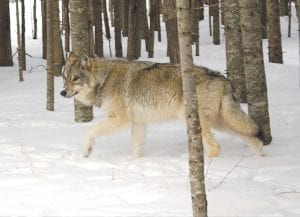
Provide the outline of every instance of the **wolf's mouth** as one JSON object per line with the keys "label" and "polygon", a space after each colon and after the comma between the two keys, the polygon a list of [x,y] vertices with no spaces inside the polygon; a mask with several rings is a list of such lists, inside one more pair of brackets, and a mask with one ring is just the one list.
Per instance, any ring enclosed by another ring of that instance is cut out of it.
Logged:
{"label": "wolf's mouth", "polygon": [[73,97],[78,94],[78,91],[77,91],[70,97]]}

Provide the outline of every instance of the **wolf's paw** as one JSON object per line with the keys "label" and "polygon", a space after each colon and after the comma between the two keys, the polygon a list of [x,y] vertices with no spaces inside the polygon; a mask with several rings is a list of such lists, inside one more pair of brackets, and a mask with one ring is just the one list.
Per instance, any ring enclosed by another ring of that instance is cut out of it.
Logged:
{"label": "wolf's paw", "polygon": [[215,148],[209,151],[208,156],[210,158],[219,156],[220,152],[220,147],[215,147]]}
{"label": "wolf's paw", "polygon": [[95,141],[95,139],[91,137],[86,137],[85,140],[83,153],[83,157],[89,157],[92,151],[92,148]]}

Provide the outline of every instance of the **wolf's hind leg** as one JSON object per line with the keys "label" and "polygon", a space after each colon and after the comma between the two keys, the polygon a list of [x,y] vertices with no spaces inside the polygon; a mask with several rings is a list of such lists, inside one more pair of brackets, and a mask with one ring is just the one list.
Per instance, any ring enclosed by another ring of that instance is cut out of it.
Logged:
{"label": "wolf's hind leg", "polygon": [[137,158],[142,156],[143,152],[143,145],[145,141],[146,125],[143,123],[132,123],[131,129],[132,143],[132,147],[134,154],[135,157]]}
{"label": "wolf's hind leg", "polygon": [[201,127],[202,129],[202,133],[203,143],[205,143],[207,148],[208,157],[216,157],[219,155],[220,151],[220,147],[217,143],[215,139],[211,130],[211,128],[209,124],[205,121],[204,120],[200,120]]}
{"label": "wolf's hind leg", "polygon": [[93,126],[92,126],[87,130],[84,143],[84,148],[83,155],[84,157],[88,157],[90,154],[92,150],[92,146],[94,145],[95,139],[97,137],[108,135],[109,135],[125,127],[127,123],[126,121],[121,120],[114,118],[109,118],[105,120]]}

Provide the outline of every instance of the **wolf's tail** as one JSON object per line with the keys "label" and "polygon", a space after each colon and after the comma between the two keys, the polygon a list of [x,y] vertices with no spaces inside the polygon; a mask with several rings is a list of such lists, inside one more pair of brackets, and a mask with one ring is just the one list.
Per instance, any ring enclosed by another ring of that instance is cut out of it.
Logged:
{"label": "wolf's tail", "polygon": [[228,130],[235,132],[233,133],[241,134],[241,136],[252,137],[259,137],[260,132],[259,128],[255,122],[245,113],[242,111],[238,103],[234,101],[231,95],[225,95],[225,96],[222,101],[221,111],[221,115],[223,119],[225,127],[229,128]]}

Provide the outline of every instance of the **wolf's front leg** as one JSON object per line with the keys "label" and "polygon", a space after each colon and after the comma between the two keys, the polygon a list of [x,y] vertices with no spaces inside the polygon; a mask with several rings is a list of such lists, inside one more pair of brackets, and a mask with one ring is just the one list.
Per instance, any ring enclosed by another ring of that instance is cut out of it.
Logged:
{"label": "wolf's front leg", "polygon": [[131,129],[132,143],[132,147],[134,154],[135,157],[137,158],[142,156],[143,152],[143,145],[145,140],[146,126],[144,123],[132,123]]}
{"label": "wolf's front leg", "polygon": [[126,121],[117,119],[118,118],[109,118],[105,120],[96,125],[92,126],[87,130],[85,138],[83,155],[84,157],[88,157],[90,154],[92,150],[92,146],[94,145],[95,139],[97,137],[108,135],[109,135],[116,132],[122,128],[123,128],[128,124]]}

